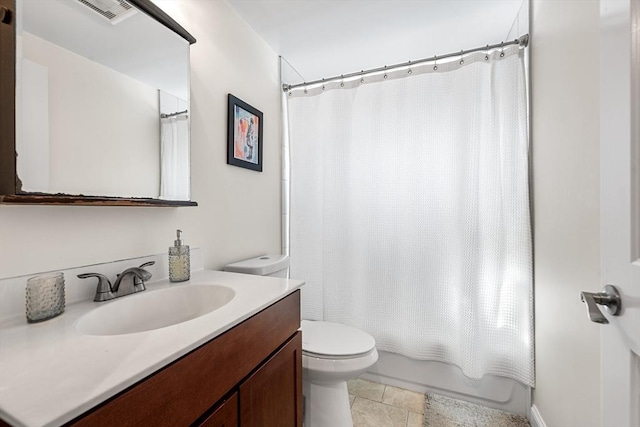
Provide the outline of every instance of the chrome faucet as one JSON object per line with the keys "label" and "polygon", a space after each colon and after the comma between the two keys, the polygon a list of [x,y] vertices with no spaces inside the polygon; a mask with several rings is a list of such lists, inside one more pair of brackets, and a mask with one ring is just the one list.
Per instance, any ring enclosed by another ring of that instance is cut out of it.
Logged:
{"label": "chrome faucet", "polygon": [[83,279],[85,278],[96,277],[98,282],[94,301],[98,302],[107,301],[116,298],[145,290],[144,281],[148,281],[153,275],[143,268],[156,264],[154,260],[137,267],[132,267],[125,270],[117,276],[116,282],[112,285],[108,278],[101,274],[95,273],[88,273],[80,274],[76,277]]}

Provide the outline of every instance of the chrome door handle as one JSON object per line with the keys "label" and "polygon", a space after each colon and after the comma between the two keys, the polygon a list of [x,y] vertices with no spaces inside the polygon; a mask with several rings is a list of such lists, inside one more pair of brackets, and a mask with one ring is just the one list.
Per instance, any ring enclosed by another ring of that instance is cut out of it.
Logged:
{"label": "chrome door handle", "polygon": [[605,285],[603,292],[598,293],[580,292],[581,300],[586,303],[587,307],[588,316],[591,321],[602,324],[608,324],[609,322],[596,305],[604,305],[607,312],[615,316],[620,314],[621,308],[621,300],[620,295],[616,288],[612,285]]}

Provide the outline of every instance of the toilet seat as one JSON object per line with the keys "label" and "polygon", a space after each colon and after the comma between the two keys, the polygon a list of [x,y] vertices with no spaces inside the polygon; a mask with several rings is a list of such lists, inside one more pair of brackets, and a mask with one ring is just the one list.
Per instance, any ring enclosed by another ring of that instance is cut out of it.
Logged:
{"label": "toilet seat", "polygon": [[375,339],[365,332],[355,328],[337,323],[330,322],[302,320],[301,325],[303,343],[302,344],[303,355],[316,358],[325,359],[350,359],[365,356],[371,353],[375,348]]}
{"label": "toilet seat", "polygon": [[347,386],[347,381],[358,377],[372,367],[379,360],[374,338],[365,332],[349,326],[330,322],[301,320],[302,338],[302,375],[304,403],[304,425],[318,427],[353,426]]}

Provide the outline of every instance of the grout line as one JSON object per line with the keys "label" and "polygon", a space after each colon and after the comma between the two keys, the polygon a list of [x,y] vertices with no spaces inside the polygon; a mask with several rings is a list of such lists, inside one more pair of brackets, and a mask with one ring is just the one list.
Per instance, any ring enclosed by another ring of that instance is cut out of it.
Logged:
{"label": "grout line", "polygon": [[361,399],[366,400],[370,402],[381,404],[398,409],[409,412],[413,412],[406,408],[383,402],[370,399],[364,397],[360,397],[356,396],[356,399]]}
{"label": "grout line", "polygon": [[[365,397],[361,397],[354,394],[355,398],[353,404],[350,405],[351,409],[355,403],[355,399],[362,399],[368,401],[372,403],[378,403],[392,408],[401,410],[405,412],[405,427],[409,427],[409,423],[410,415],[412,412],[420,416],[424,423],[424,413],[415,412],[408,408],[384,402],[384,398],[387,391],[387,388],[392,386],[384,384],[368,381],[377,384],[383,385],[383,391],[381,401],[374,400]],[[408,390],[407,391],[414,393],[421,394],[421,393]],[[405,388],[401,390],[406,390]]]}

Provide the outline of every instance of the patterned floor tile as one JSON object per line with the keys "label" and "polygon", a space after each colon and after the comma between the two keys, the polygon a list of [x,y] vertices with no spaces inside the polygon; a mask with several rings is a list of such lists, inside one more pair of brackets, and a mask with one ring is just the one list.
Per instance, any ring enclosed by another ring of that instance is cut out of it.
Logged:
{"label": "patterned floor tile", "polygon": [[381,402],[394,406],[406,409],[413,412],[421,414],[424,412],[424,402],[425,398],[423,393],[419,393],[391,386],[386,386],[382,400]]}
{"label": "patterned floor tile", "polygon": [[406,427],[407,421],[408,411],[406,410],[366,399],[356,397],[351,410],[353,419],[354,427]]}
{"label": "patterned floor tile", "polygon": [[348,386],[349,393],[355,396],[371,400],[378,402],[381,402],[386,385],[360,379],[350,380],[347,384]]}

